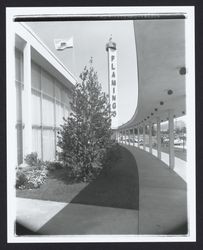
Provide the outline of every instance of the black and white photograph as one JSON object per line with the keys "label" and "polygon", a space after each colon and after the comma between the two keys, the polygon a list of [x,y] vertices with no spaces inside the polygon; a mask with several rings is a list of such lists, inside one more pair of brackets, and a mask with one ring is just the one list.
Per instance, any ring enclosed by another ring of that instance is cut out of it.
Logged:
{"label": "black and white photograph", "polygon": [[6,81],[7,147],[7,213],[8,243],[54,242],[172,242],[195,241],[196,237],[195,144],[195,79],[194,46],[194,7],[183,6],[166,7],[53,7],[6,8]]}

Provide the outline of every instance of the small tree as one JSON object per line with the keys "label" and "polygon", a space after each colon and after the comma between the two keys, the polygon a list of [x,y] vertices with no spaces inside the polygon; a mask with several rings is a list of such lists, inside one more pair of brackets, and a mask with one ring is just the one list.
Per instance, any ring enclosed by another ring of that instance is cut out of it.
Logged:
{"label": "small tree", "polygon": [[111,119],[110,108],[107,95],[101,91],[101,86],[99,83],[97,74],[91,64],[88,70],[86,66],[80,75],[81,83],[77,83],[74,89],[73,96],[71,104],[72,112],[61,127],[59,134],[59,139],[58,146],[63,150],[60,154],[61,158],[68,169],[73,178],[81,180],[89,180],[95,177],[96,170],[101,169],[101,162],[107,150],[112,146],[113,142],[111,138],[112,133],[111,126]]}

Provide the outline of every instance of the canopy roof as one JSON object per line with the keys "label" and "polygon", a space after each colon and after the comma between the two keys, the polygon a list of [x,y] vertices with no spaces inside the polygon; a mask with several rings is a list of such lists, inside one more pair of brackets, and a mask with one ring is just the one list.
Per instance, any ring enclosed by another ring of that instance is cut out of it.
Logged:
{"label": "canopy roof", "polygon": [[135,41],[136,41],[138,73],[138,101],[136,110],[134,115],[130,121],[120,127],[121,128],[128,128],[138,126],[150,120],[153,122],[158,115],[163,122],[168,119],[168,110],[173,110],[176,117],[184,115],[186,106],[185,101],[185,76],[186,72],[185,59],[185,19],[173,19],[171,20],[138,20],[134,21]]}

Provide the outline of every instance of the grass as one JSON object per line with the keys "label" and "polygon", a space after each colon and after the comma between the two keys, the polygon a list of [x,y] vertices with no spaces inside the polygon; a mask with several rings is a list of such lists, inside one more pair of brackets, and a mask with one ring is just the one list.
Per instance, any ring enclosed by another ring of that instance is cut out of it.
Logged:
{"label": "grass", "polygon": [[139,205],[139,189],[138,172],[135,159],[131,153],[126,149],[120,146],[120,157],[119,161],[111,162],[111,167],[97,177],[97,179],[88,184],[86,183],[76,183],[72,184],[68,182],[67,178],[65,178],[65,171],[62,169],[53,171],[50,175],[46,183],[43,184],[40,188],[32,190],[17,190],[17,197],[47,200],[76,203],[112,207],[134,209],[138,209]]}
{"label": "grass", "polygon": [[[185,161],[187,161],[187,150],[182,148],[176,147],[174,147],[174,151],[175,157],[179,158]],[[161,151],[165,153],[169,154],[169,146],[165,145],[166,146],[161,146]],[[157,147],[153,147],[153,148],[157,150]],[[149,147],[149,144],[146,144],[147,147]]]}
{"label": "grass", "polygon": [[[174,147],[174,151],[175,157],[179,158],[185,161],[187,160],[187,153],[186,149],[178,148],[179,147]],[[169,153],[169,147],[162,147],[161,150],[162,152]]]}
{"label": "grass", "polygon": [[50,171],[48,178],[46,182],[40,186],[40,188],[29,190],[28,189],[22,190],[17,189],[16,192],[16,196],[22,198],[38,199],[42,200],[46,200],[62,202],[70,202],[84,187],[88,185],[87,183],[70,183],[67,178],[66,170],[62,169],[56,169],[58,170]]}

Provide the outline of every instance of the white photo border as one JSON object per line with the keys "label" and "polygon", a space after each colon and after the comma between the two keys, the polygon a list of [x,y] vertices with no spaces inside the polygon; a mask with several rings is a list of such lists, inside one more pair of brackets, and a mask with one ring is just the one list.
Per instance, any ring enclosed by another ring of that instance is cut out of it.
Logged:
{"label": "white photo border", "polygon": [[11,93],[9,87],[9,83],[14,81],[14,56],[11,48],[14,44],[14,34],[15,32],[13,23],[16,16],[56,15],[59,13],[66,16],[75,15],[86,15],[91,17],[93,15],[122,15],[141,14],[146,13],[147,15],[156,13],[163,14],[184,13],[186,17],[185,21],[186,27],[186,65],[189,70],[186,79],[186,99],[187,121],[187,128],[188,144],[190,147],[187,153],[187,175],[188,179],[187,198],[188,214],[189,234],[186,236],[154,235],[73,235],[59,236],[55,235],[45,236],[16,236],[14,224],[16,216],[16,204],[14,184],[15,182],[15,172],[13,167],[12,154],[13,153],[11,145],[14,143],[13,139],[9,133],[9,128],[12,124],[11,117],[7,115],[7,239],[8,243],[48,243],[64,242],[68,243],[75,242],[156,242],[191,242],[196,241],[196,168],[196,160],[195,155],[196,151],[195,146],[195,47],[194,6],[172,6],[168,7],[156,6],[149,6],[147,7],[30,7],[6,8],[6,54],[7,58],[6,62],[7,66],[7,70],[6,74],[7,78],[7,112],[13,108],[12,97],[15,93]]}

